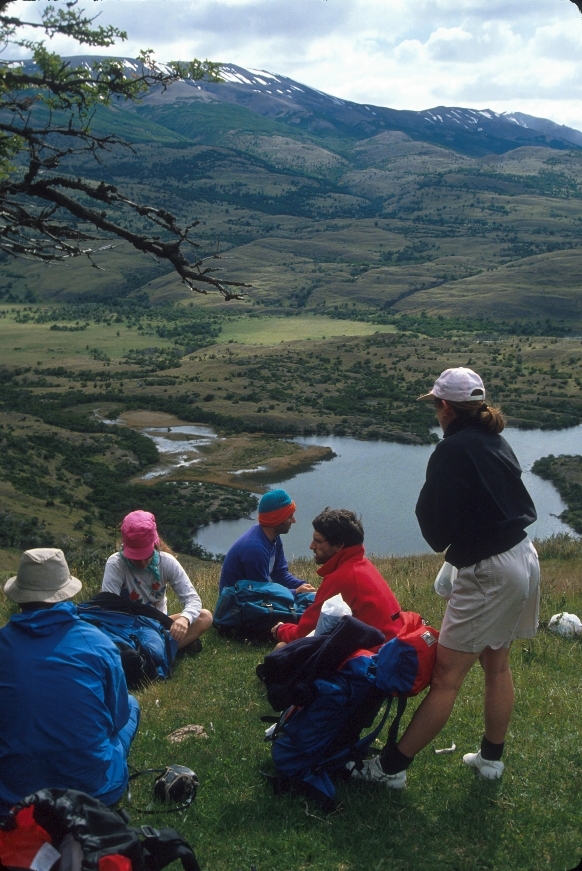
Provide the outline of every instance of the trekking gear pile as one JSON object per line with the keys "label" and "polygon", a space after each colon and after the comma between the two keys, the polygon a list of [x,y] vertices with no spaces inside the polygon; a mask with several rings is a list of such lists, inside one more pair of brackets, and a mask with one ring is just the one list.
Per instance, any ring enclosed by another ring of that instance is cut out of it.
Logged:
{"label": "trekking gear pile", "polygon": [[[294,792],[314,798],[325,810],[334,808],[335,788],[330,776],[345,776],[347,761],[361,766],[370,746],[380,733],[387,720],[393,699],[398,698],[397,713],[389,729],[388,744],[396,743],[400,721],[408,699],[429,686],[436,657],[438,632],[414,612],[398,612],[393,619],[402,618],[398,635],[386,642],[382,633],[352,617],[344,617],[329,635],[299,639],[268,655],[257,669],[258,676],[266,683],[269,701],[275,710],[285,709],[274,726],[267,730],[266,740],[272,741],[272,757],[277,772],[272,781],[276,792]],[[360,738],[361,731],[372,726],[384,703],[386,707],[382,719],[372,731]]]}
{"label": "trekking gear pile", "polygon": [[143,871],[159,871],[176,859],[181,860],[184,871],[201,871],[191,846],[174,829],[165,828],[158,830],[148,826],[133,828],[127,825],[127,814],[109,809],[97,799],[79,791],[62,789],[43,789],[21,800],[0,824],[0,867],[13,871],[28,869],[35,871]]}

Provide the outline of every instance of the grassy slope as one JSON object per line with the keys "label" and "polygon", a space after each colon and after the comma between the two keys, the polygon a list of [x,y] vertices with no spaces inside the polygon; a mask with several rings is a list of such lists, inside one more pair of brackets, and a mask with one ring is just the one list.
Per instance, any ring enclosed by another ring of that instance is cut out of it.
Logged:
{"label": "grassy slope", "polygon": [[[193,767],[202,782],[196,804],[186,814],[145,816],[133,811],[133,824],[173,825],[193,844],[203,869],[240,869],[334,871],[364,871],[384,868],[417,871],[429,862],[436,868],[457,871],[563,871],[576,865],[582,852],[579,723],[582,714],[580,686],[581,642],[552,637],[543,628],[535,639],[514,643],[512,665],[516,687],[516,707],[507,744],[505,775],[500,783],[485,783],[461,764],[461,754],[477,748],[482,728],[482,676],[476,666],[465,682],[450,721],[436,741],[438,748],[457,743],[456,754],[436,757],[428,747],[411,769],[407,791],[394,794],[380,787],[347,783],[337,787],[342,809],[331,818],[298,798],[275,797],[258,772],[271,769],[269,746],[263,743],[260,715],[270,713],[262,685],[255,679],[254,668],[270,646],[254,647],[222,639],[211,630],[205,638],[201,656],[184,658],[177,666],[174,678],[138,693],[143,717],[129,760],[139,769],[177,762]],[[541,618],[544,622],[559,609],[582,614],[582,561],[579,544],[552,541],[542,548],[543,585]],[[375,561],[405,607],[417,609],[436,625],[440,625],[444,603],[435,596],[430,585],[441,560],[436,556]],[[216,600],[218,568],[183,558],[207,607]],[[73,567],[89,594],[98,587],[103,561],[88,553],[78,555]],[[209,737],[172,746],[164,736],[188,722],[203,725]],[[150,781],[143,777],[134,791],[134,804],[150,801]],[[316,581],[312,564],[303,561],[292,567],[299,576]],[[2,554],[5,567],[14,566],[14,553]],[[11,609],[4,600],[1,606],[5,619]],[[418,701],[409,704],[408,718]]]}

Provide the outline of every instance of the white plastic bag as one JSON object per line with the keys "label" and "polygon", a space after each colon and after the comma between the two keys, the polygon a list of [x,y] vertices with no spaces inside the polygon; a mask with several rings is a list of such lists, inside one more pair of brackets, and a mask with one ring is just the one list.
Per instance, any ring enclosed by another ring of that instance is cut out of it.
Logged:
{"label": "white plastic bag", "polygon": [[434,583],[434,589],[438,595],[448,600],[452,595],[452,585],[457,576],[458,572],[457,568],[451,564],[445,561],[439,571]]}
{"label": "white plastic bag", "polygon": [[340,593],[325,601],[322,607],[318,621],[315,630],[315,636],[330,633],[335,627],[339,621],[344,616],[352,616],[352,611],[349,605],[345,602]]}
{"label": "white plastic bag", "polygon": [[564,637],[573,637],[578,635],[582,635],[582,622],[577,615],[564,612],[552,616],[548,625],[549,630]]}

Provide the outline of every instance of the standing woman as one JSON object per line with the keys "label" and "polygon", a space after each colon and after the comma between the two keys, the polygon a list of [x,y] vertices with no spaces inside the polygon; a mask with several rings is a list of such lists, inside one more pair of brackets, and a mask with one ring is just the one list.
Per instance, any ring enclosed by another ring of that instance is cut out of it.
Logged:
{"label": "standing woman", "polygon": [[212,616],[209,610],[203,609],[201,599],[181,565],[158,534],[154,515],[145,511],[137,510],[127,515],[121,524],[122,544],[121,550],[107,558],[101,590],[122,596],[134,602],[149,604],[167,614],[166,590],[168,583],[182,604],[182,612],[170,616],[173,624],[169,631],[181,650],[190,645],[193,652],[199,652],[202,647],[199,637],[212,625]]}
{"label": "standing woman", "polygon": [[430,392],[419,399],[433,402],[444,436],[429,459],[426,478],[415,509],[424,538],[435,551],[446,551],[446,560],[458,569],[443,621],[430,690],[415,713],[399,744],[384,749],[382,755],[366,762],[362,771],[353,770],[353,776],[383,783],[392,788],[402,788],[406,781],[406,770],[418,752],[434,739],[448,720],[464,678],[478,658],[484,671],[485,681],[484,717],[485,729],[480,751],[463,756],[464,763],[477,769],[483,777],[493,780],[501,777],[504,767],[501,757],[514,703],[514,690],[508,655],[513,639],[533,637],[537,630],[539,606],[539,564],[536,552],[525,530],[536,518],[535,507],[521,479],[521,470],[515,455],[501,433],[505,424],[500,410],[486,405],[483,381],[474,371],[463,367],[444,370]]}

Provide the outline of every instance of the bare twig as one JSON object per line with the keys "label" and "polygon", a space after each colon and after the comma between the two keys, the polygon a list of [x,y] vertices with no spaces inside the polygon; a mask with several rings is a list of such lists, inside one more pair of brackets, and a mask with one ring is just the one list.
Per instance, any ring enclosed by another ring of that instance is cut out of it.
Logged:
{"label": "bare twig", "polygon": [[[218,257],[219,243],[213,255],[201,258],[185,256],[181,247],[198,248],[199,244],[190,236],[199,220],[184,225],[165,208],[136,202],[121,192],[115,185],[104,182],[95,183],[62,171],[61,165],[72,158],[87,155],[99,163],[112,148],[123,147],[136,153],[132,145],[112,134],[98,135],[89,129],[97,108],[122,99],[134,100],[154,86],[164,89],[180,79],[220,81],[218,64],[195,60],[188,64],[173,62],[158,66],[150,50],[140,54],[137,68],[128,70],[120,59],[107,58],[75,66],[48,51],[42,42],[35,42],[20,34],[25,27],[40,30],[50,37],[64,33],[82,44],[108,46],[128,35],[112,26],[94,26],[95,19],[68,2],[65,9],[47,6],[40,22],[30,22],[3,14],[10,0],[0,0],[0,45],[30,49],[34,63],[0,62],[0,252],[50,263],[84,255],[96,269],[95,253],[114,247],[98,237],[102,234],[125,241],[160,263],[168,262],[187,288],[199,293],[208,293],[208,288],[218,291],[227,300],[244,298],[238,290],[251,285],[218,277],[219,268],[206,263]],[[138,233],[124,218],[127,213],[140,216],[147,231]],[[92,226],[96,231],[80,231],[77,222]],[[83,243],[99,241],[97,248]]]}

